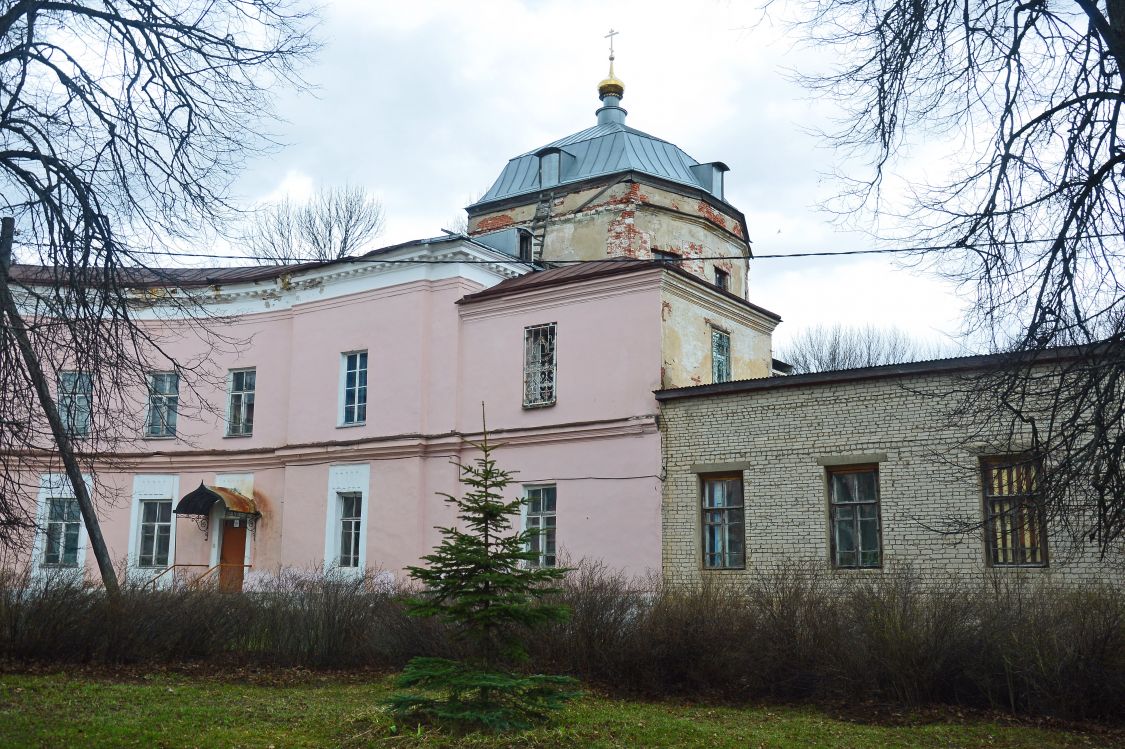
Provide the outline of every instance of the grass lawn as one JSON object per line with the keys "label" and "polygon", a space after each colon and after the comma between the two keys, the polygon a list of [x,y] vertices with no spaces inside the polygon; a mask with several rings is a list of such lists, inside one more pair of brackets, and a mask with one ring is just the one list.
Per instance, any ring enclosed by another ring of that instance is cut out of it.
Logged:
{"label": "grass lawn", "polygon": [[1125,729],[1039,727],[1017,724],[998,716],[942,710],[900,714],[883,711],[880,723],[860,722],[810,707],[773,706],[721,707],[675,702],[634,702],[589,696],[570,705],[552,726],[505,738],[476,735],[458,737],[426,729],[421,734],[399,731],[375,703],[390,690],[387,677],[336,677],[282,672],[230,682],[176,672],[118,678],[91,676],[0,674],[0,747],[285,747],[893,747],[1125,747]]}

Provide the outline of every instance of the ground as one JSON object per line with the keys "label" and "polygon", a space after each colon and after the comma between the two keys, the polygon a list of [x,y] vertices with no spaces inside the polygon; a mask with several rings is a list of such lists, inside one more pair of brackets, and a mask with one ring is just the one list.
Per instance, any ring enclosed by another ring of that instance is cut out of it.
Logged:
{"label": "ground", "polygon": [[1125,726],[1036,724],[1007,716],[942,708],[907,712],[867,705],[856,709],[791,706],[722,707],[711,704],[623,701],[591,694],[569,706],[552,726],[509,737],[473,736],[459,737],[430,730],[418,732],[399,727],[378,707],[378,700],[390,692],[389,677],[374,674],[318,675],[303,671],[243,672],[217,679],[203,674],[182,671],[149,673],[0,673],[0,746],[7,747],[325,747],[716,747],[1024,747],[1125,747]]}

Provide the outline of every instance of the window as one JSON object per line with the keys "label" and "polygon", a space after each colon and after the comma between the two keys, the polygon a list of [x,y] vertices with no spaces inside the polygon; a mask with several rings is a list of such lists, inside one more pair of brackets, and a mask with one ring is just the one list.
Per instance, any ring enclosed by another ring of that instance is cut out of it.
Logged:
{"label": "window", "polygon": [[83,436],[88,434],[91,423],[92,376],[88,373],[73,371],[60,372],[58,387],[58,395],[59,415],[64,429],[72,436]]}
{"label": "window", "polygon": [[986,518],[987,544],[990,564],[997,566],[1015,565],[1032,566],[1045,566],[1047,562],[1046,525],[1042,509],[1035,494],[1036,471],[1033,463],[1015,456],[982,459],[982,480]]}
{"label": "window", "polygon": [[528,551],[536,553],[537,559],[530,564],[537,567],[556,567],[556,486],[544,486],[529,487],[525,488],[526,509],[524,530],[539,531],[529,542]]}
{"label": "window", "polygon": [[343,397],[341,421],[342,425],[364,424],[366,420],[367,390],[367,375],[368,353],[364,351],[348,353],[343,355]]}
{"label": "window", "polygon": [[358,568],[361,564],[360,560],[362,512],[362,494],[357,492],[338,493],[338,500],[340,508],[340,547],[338,566],[344,568]]}
{"label": "window", "polygon": [[518,234],[519,244],[518,256],[520,260],[530,262],[532,259],[532,236],[530,232],[521,230]]}
{"label": "window", "polygon": [[256,369],[233,370],[230,373],[230,388],[227,436],[248,436],[252,434],[254,418],[254,407],[256,380]]}
{"label": "window", "polygon": [[713,383],[719,383],[731,381],[730,344],[730,337],[727,332],[712,328],[712,355]]}
{"label": "window", "polygon": [[146,437],[174,437],[176,433],[177,410],[178,404],[178,375],[174,373],[150,373],[149,378],[149,397],[148,414],[146,428]]}
{"label": "window", "polygon": [[652,249],[652,253],[654,261],[670,264],[676,264],[682,259],[680,254],[670,251],[656,249]]}
{"label": "window", "polygon": [[525,327],[524,402],[524,407],[536,407],[553,405],[556,401],[556,323]]}
{"label": "window", "polygon": [[138,567],[167,567],[169,563],[172,517],[172,500],[145,500],[140,503],[140,515],[141,519],[139,541]]}
{"label": "window", "polygon": [[716,267],[714,270],[715,283],[716,287],[724,291],[729,291],[729,273],[726,271]]}
{"label": "window", "polygon": [[46,532],[43,553],[42,566],[65,567],[78,567],[79,537],[82,522],[78,503],[75,498],[48,498],[47,503]]}
{"label": "window", "polygon": [[862,568],[879,567],[881,563],[881,550],[878,485],[878,467],[873,465],[831,468],[828,475],[830,500],[831,542],[834,566],[840,568]]}
{"label": "window", "polygon": [[702,518],[704,567],[708,569],[742,569],[745,565],[745,541],[743,496],[741,476],[735,475],[703,477],[702,482]]}

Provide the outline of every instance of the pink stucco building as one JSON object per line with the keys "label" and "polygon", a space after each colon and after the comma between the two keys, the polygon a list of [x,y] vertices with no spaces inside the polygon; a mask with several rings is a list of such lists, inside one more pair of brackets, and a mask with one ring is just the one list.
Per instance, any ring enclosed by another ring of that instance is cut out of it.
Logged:
{"label": "pink stucco building", "polygon": [[[653,390],[770,375],[774,315],[747,302],[749,248],[744,217],[724,199],[722,163],[699,164],[675,146],[625,126],[619,80],[603,81],[597,125],[511,160],[489,192],[469,210],[469,235],[410,242],[332,264],[174,271],[139,285],[148,320],[172,360],[194,364],[176,377],[168,357],[153,355],[149,384],[117,416],[119,438],[90,480],[108,545],[134,579],[165,581],[210,571],[239,588],[245,574],[271,574],[285,567],[399,571],[428,552],[452,517],[437,492],[459,492],[453,460],[472,460],[484,406],[502,467],[517,472],[517,488],[531,499],[522,523],[544,529],[540,563],[593,558],[632,574],[661,570],[662,435]],[[40,528],[28,558],[39,569],[92,566],[65,478],[49,459],[26,465]],[[82,428],[85,377],[107,374],[74,372],[59,386],[76,430]],[[171,301],[185,298],[200,303],[190,317]],[[35,270],[15,268],[12,276],[31,278]]]}

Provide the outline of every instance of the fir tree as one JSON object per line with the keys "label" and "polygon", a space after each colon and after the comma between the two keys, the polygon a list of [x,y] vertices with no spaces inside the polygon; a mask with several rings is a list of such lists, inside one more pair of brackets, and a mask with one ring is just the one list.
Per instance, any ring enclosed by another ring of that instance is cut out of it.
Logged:
{"label": "fir tree", "polygon": [[422,656],[411,660],[397,680],[397,686],[423,693],[393,695],[387,703],[397,718],[452,725],[461,729],[518,730],[548,718],[550,713],[578,694],[570,677],[520,674],[513,669],[528,658],[522,639],[530,629],[547,622],[565,619],[569,610],[544,599],[559,589],[555,585],[566,573],[565,569],[534,566],[539,556],[529,549],[538,529],[515,533],[510,519],[518,516],[525,499],[505,500],[503,493],[512,482],[512,474],[498,467],[485,429],[481,443],[472,443],[482,454],[472,464],[457,463],[465,490],[460,498],[442,494],[457,510],[461,528],[439,527],[443,540],[425,560],[426,567],[408,567],[410,575],[425,585],[423,596],[407,603],[412,616],[437,617],[456,626],[457,634],[473,643],[474,658],[463,662]]}

